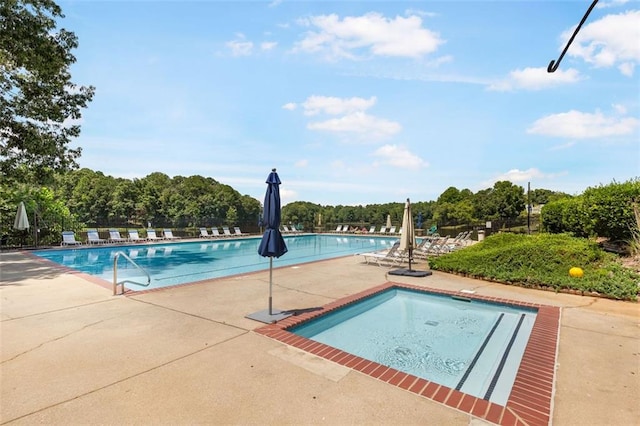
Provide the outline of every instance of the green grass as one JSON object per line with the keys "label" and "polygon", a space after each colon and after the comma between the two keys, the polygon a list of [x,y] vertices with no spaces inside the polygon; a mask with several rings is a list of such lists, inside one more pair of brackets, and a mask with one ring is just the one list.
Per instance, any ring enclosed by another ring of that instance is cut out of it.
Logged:
{"label": "green grass", "polygon": [[[621,265],[615,255],[605,252],[595,243],[583,238],[577,238],[564,234],[547,234],[527,235],[507,233],[501,233],[490,236],[478,244],[430,260],[431,269],[462,274],[473,277],[529,287],[547,287],[557,290],[571,289],[586,293],[596,293],[611,298],[625,300],[636,300],[639,288],[640,275],[632,270]],[[580,278],[569,277],[569,270],[572,266],[584,269],[584,276]]]}

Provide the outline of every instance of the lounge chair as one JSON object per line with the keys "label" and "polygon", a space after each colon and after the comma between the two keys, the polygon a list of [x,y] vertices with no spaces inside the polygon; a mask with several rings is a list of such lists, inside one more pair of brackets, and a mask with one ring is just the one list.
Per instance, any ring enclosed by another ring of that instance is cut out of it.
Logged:
{"label": "lounge chair", "polygon": [[128,230],[129,240],[133,242],[147,241],[147,239],[145,238],[140,237],[138,231],[134,229],[130,229]]}
{"label": "lounge chair", "polygon": [[386,232],[386,226],[382,226],[378,232],[380,234],[385,234]]}
{"label": "lounge chair", "polygon": [[413,252],[414,256],[421,258],[425,258],[431,256],[438,256],[442,254],[452,251],[448,245],[449,236],[444,237],[440,237],[428,239],[423,240],[416,248]]}
{"label": "lounge chair", "polygon": [[369,233],[375,233],[376,226],[374,225],[372,226],[371,226],[368,232]]}
{"label": "lounge chair", "polygon": [[[199,237],[202,238],[212,238],[213,236],[208,232],[207,228],[201,227],[200,229],[200,233]],[[216,230],[217,232],[217,229]]]}
{"label": "lounge chair", "polygon": [[211,235],[212,238],[218,238],[223,237],[223,235],[219,233],[219,231],[217,227],[212,227],[211,232],[212,232]]}
{"label": "lounge chair", "polygon": [[171,229],[164,229],[163,232],[163,238],[166,240],[170,240],[179,239],[179,237],[174,236]]}
{"label": "lounge chair", "polygon": [[231,237],[233,236],[228,226],[224,226],[222,227],[223,231],[225,237]]}
{"label": "lounge chair", "polygon": [[162,238],[158,237],[156,233],[155,229],[147,229],[146,234],[147,232],[147,237],[146,235],[147,240],[151,241],[155,241],[162,240]]}
{"label": "lounge chair", "polygon": [[104,244],[108,241],[105,239],[101,239],[97,230],[95,229],[88,229],[87,232],[87,244],[91,245],[92,244]]}
{"label": "lounge chair", "polygon": [[390,228],[388,233],[394,235],[396,234],[396,228],[397,227],[393,226]]}
{"label": "lounge chair", "polygon": [[240,229],[239,227],[234,227],[234,232],[236,236],[243,236],[248,235],[247,233],[243,233]]}
{"label": "lounge chair", "polygon": [[63,231],[62,234],[62,239],[61,246],[76,245],[82,245],[82,242],[76,240],[75,237],[75,233],[72,231]]}
{"label": "lounge chair", "polygon": [[117,243],[121,243],[129,241],[125,238],[121,237],[120,233],[118,230],[114,229],[110,229],[109,231],[109,235],[108,242]]}
{"label": "lounge chair", "polygon": [[282,225],[282,228],[284,233],[288,233],[292,232],[288,227],[287,225]]}
{"label": "lounge chair", "polygon": [[335,230],[334,232],[338,233],[342,231],[342,225],[338,225]]}
{"label": "lounge chair", "polygon": [[361,254],[367,264],[374,263],[380,266],[393,266],[398,265],[409,260],[407,254],[399,250],[399,242],[397,242],[386,252],[377,252],[365,253]]}

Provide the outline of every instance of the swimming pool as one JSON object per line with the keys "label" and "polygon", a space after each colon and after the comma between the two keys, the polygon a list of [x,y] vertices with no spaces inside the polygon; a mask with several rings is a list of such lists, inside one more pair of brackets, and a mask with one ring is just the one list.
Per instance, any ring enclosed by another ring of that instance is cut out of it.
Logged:
{"label": "swimming pool", "polygon": [[464,297],[454,297],[402,289],[391,289],[290,329],[292,333],[314,340],[396,369],[492,402],[504,405],[510,393],[521,358],[537,314],[537,310],[472,300]]}
{"label": "swimming pool", "polygon": [[[269,259],[259,255],[257,250],[261,237],[254,238],[226,239],[130,245],[106,245],[78,248],[55,249],[34,251],[33,254],[69,268],[95,276],[110,282],[113,280],[113,261],[118,252],[124,253],[150,274],[151,282],[148,286],[143,286],[147,281],[146,274],[122,257],[118,258],[118,282],[126,280],[128,289],[136,291],[164,287],[269,269]],[[389,248],[398,238],[378,237],[317,235],[284,236],[289,251],[282,257],[273,259],[274,267],[290,266],[302,263],[328,259]]]}

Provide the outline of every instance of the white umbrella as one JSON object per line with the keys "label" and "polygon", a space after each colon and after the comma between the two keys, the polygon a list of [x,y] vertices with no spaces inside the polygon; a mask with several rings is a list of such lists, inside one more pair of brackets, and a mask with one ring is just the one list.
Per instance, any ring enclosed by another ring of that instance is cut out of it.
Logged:
{"label": "white umbrella", "polygon": [[400,275],[416,277],[423,277],[431,275],[431,271],[425,271],[413,270],[411,265],[413,258],[413,251],[416,245],[414,227],[411,210],[411,204],[409,199],[407,199],[404,211],[402,225],[402,230],[400,238],[399,250],[406,251],[408,252],[409,263],[409,267],[389,271],[389,274],[394,275]]}
{"label": "white umbrella", "polygon": [[390,227],[391,229],[392,224],[391,221],[391,217],[389,213],[387,216],[386,225],[387,231]]}
{"label": "white umbrella", "polygon": [[20,202],[17,210],[16,217],[14,223],[14,229],[20,230],[24,230],[30,227],[25,207],[24,202]]}
{"label": "white umbrella", "polygon": [[411,204],[409,199],[407,199],[405,206],[403,217],[402,226],[402,231],[401,235],[400,240],[399,250],[407,251],[409,254],[409,270],[411,270],[411,266],[413,251],[416,245],[415,241],[415,237],[414,228],[411,210]]}

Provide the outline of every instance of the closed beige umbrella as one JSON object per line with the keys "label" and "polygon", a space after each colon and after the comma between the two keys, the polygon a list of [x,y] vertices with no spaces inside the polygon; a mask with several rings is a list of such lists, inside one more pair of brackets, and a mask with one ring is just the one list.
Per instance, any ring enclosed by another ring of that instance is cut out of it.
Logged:
{"label": "closed beige umbrella", "polygon": [[413,251],[416,245],[413,220],[412,216],[410,199],[407,199],[404,211],[402,225],[402,232],[400,237],[399,250],[402,251],[408,252],[409,267],[389,271],[389,275],[398,275],[418,277],[423,277],[431,275],[431,271],[420,271],[412,269]]}
{"label": "closed beige umbrella", "polygon": [[24,230],[30,227],[25,207],[24,202],[20,202],[17,210],[16,217],[14,223],[14,229],[19,230]]}

